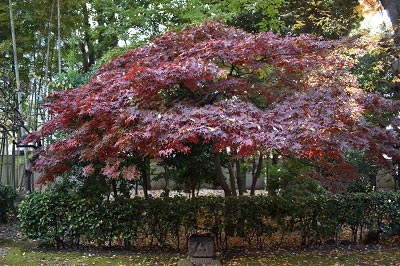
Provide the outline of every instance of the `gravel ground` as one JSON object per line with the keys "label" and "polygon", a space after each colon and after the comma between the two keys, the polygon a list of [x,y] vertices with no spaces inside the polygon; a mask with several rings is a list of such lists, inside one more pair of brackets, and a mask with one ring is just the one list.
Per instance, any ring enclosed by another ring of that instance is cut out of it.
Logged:
{"label": "gravel ground", "polygon": [[[223,190],[205,189],[201,189],[200,191],[196,191],[196,196],[224,196],[224,192]],[[179,196],[190,197],[192,193],[188,193],[181,191],[172,190],[168,193],[170,197]],[[164,191],[162,190],[150,190],[149,193],[152,197],[160,197]],[[256,190],[255,193],[257,195],[263,194],[267,194],[267,191],[263,190]],[[138,192],[138,196],[143,196],[143,192],[144,191],[140,190]],[[244,194],[246,195],[250,195],[250,190],[248,190],[248,192]]]}
{"label": "gravel ground", "polygon": [[11,248],[7,247],[7,243],[19,241],[23,241],[23,236],[21,232],[18,230],[18,226],[14,224],[0,224],[0,258],[4,258],[9,252]]}
{"label": "gravel ground", "polygon": [[18,225],[8,223],[10,224],[0,224],[0,242],[1,240],[10,241],[23,241],[23,234],[19,231],[18,226]]}
{"label": "gravel ground", "polygon": [[3,258],[8,254],[9,250],[10,249],[4,248],[0,248],[0,257]]}

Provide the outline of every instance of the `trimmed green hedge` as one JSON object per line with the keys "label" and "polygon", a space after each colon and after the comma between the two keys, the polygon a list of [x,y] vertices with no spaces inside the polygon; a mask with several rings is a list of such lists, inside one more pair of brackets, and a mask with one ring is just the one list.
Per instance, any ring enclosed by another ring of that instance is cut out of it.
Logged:
{"label": "trimmed green hedge", "polygon": [[182,197],[143,199],[145,198],[118,198],[112,201],[82,199],[69,194],[63,194],[52,192],[30,194],[20,205],[19,216],[21,227],[27,236],[32,239],[40,239],[58,246],[76,247],[81,243],[101,245],[121,245],[140,248],[148,246],[183,248],[185,239],[192,233],[201,231],[211,233],[216,237],[218,248],[226,248],[231,239],[238,239],[250,248],[262,248],[272,235],[283,241],[288,234],[295,233],[300,236],[302,245],[318,245],[331,238],[339,242],[339,236],[345,228],[351,230],[351,242],[358,243],[367,230],[373,230],[379,234],[397,231],[400,227],[400,205],[398,193],[349,194],[331,195],[300,195],[240,197],[200,197],[189,199]]}

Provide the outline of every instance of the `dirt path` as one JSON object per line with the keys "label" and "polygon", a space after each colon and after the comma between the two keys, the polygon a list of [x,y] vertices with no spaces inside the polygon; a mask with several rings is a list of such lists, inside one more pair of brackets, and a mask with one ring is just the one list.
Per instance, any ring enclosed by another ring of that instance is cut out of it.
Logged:
{"label": "dirt path", "polygon": [[24,239],[23,235],[19,230],[19,228],[17,224],[0,224],[0,241],[4,241],[8,242],[13,241],[23,241]]}

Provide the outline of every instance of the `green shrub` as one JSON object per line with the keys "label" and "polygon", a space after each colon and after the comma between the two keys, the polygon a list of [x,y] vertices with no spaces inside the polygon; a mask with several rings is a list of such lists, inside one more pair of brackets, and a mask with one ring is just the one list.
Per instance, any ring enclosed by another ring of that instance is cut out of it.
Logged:
{"label": "green shrub", "polygon": [[351,183],[351,184],[347,186],[346,191],[352,193],[371,193],[374,191],[374,187],[369,180],[366,179],[362,177],[359,179],[355,181],[357,182]]}
{"label": "green shrub", "polygon": [[17,193],[15,189],[13,187],[1,184],[0,185],[0,222],[7,222],[7,216],[10,212],[14,214],[16,213],[16,210],[14,206],[16,198],[17,198]]}
{"label": "green shrub", "polygon": [[35,239],[40,239],[50,243],[60,243],[66,233],[68,225],[65,220],[66,215],[68,215],[68,206],[65,205],[68,201],[62,194],[52,193],[31,193],[28,197],[20,203],[18,217],[20,220],[20,225],[28,238]]}

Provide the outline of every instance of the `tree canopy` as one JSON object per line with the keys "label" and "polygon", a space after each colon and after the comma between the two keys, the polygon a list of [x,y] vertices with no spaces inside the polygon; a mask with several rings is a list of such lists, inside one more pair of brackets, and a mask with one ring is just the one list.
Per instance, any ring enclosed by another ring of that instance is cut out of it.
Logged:
{"label": "tree canopy", "polygon": [[368,117],[376,113],[394,113],[398,107],[397,103],[385,99],[377,94],[368,94],[360,89],[356,79],[349,71],[353,61],[338,50],[350,50],[350,40],[326,41],[314,36],[280,37],[270,32],[253,34],[209,20],[201,26],[168,32],[156,38],[145,46],[136,48],[102,66],[88,84],[77,89],[53,93],[47,106],[53,118],[44,125],[42,129],[31,134],[26,141],[36,141],[57,133],[63,137],[42,151],[35,169],[44,172],[43,181],[53,180],[55,174],[67,170],[77,160],[84,165],[84,175],[93,172],[95,161],[103,162],[102,174],[114,178],[121,176],[134,178],[135,167],[128,158],[137,155],[158,159],[175,152],[190,153],[189,143],[211,143],[214,148],[215,161],[217,165],[220,151],[228,152],[232,157],[246,157],[258,152],[264,153],[273,150],[299,157],[316,159],[327,158],[340,160],[344,151],[354,149],[380,160],[385,155],[398,156],[394,147],[398,141],[394,130],[377,127],[368,121]]}
{"label": "tree canopy", "polygon": [[280,12],[284,25],[282,32],[295,34],[304,33],[310,33],[322,36],[326,38],[335,39],[344,36],[348,36],[353,29],[357,28],[362,20],[362,7],[358,0],[324,0],[315,1],[317,0],[307,1],[290,0],[285,2],[285,4],[280,7]]}

